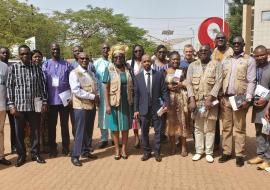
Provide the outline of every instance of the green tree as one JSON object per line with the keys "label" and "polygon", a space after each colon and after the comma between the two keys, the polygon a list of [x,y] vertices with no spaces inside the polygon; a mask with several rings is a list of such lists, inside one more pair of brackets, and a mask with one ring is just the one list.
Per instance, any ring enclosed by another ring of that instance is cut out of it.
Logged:
{"label": "green tree", "polygon": [[229,23],[230,30],[230,34],[229,41],[231,43],[233,39],[233,37],[237,36],[241,36],[242,34],[242,20],[243,8],[243,4],[245,4],[254,5],[254,1],[256,0],[232,0],[232,1],[228,3],[229,9],[228,19],[227,19]]}
{"label": "green tree", "polygon": [[66,26],[66,43],[70,45],[76,44],[80,44],[85,47],[86,51],[91,52],[92,56],[95,57],[99,56],[101,54],[100,47],[102,43],[107,42],[110,44],[115,44],[120,42],[126,44],[131,47],[132,45],[137,43],[145,46],[148,51],[153,49],[154,45],[145,38],[146,31],[140,28],[132,26],[129,22],[127,17],[121,14],[114,14],[112,9],[101,8],[89,6],[87,6],[86,9],[75,11],[68,9],[63,13],[59,12],[55,12],[55,18]]}

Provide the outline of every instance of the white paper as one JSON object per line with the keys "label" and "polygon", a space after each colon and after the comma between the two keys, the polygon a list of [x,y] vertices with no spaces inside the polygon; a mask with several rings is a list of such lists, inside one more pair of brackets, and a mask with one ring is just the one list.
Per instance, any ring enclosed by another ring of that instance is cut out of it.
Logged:
{"label": "white paper", "polygon": [[71,90],[67,90],[59,94],[59,96],[62,102],[64,107],[66,107],[69,103],[69,102],[71,99]]}
{"label": "white paper", "polygon": [[179,78],[180,79],[182,75],[182,70],[178,69],[177,68],[174,74],[174,77],[177,78]]}
{"label": "white paper", "polygon": [[236,103],[234,97],[235,96],[231,96],[230,98],[229,96],[229,101],[232,107],[233,111],[237,111],[238,109],[236,105]]}
{"label": "white paper", "polygon": [[255,95],[257,95],[257,96],[265,98],[268,94],[269,92],[269,90],[261,85],[257,85],[257,86],[255,90]]}
{"label": "white paper", "polygon": [[264,134],[269,135],[270,133],[270,125],[268,121],[266,119],[262,118],[261,119],[263,125],[261,133],[262,132]]}
{"label": "white paper", "polygon": [[212,103],[213,106],[218,104],[220,102],[218,100],[214,100]]}
{"label": "white paper", "polygon": [[41,112],[42,105],[42,101],[41,97],[38,97],[34,98],[34,100],[35,112]]}

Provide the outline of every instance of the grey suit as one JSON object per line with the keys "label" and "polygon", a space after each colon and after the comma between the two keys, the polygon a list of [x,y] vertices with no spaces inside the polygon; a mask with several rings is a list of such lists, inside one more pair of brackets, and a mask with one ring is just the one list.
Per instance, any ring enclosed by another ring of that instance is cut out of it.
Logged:
{"label": "grey suit", "polygon": [[155,153],[160,155],[160,140],[161,122],[161,118],[157,116],[157,112],[161,106],[160,100],[162,99],[165,105],[169,105],[169,98],[167,90],[165,83],[164,75],[157,71],[152,70],[152,83],[151,104],[148,98],[147,88],[144,76],[144,71],[135,76],[134,83],[135,87],[134,90],[135,94],[134,99],[134,111],[140,113],[141,124],[142,132],[142,141],[144,148],[144,154],[151,154],[151,149],[149,145],[149,129],[150,121],[152,120],[153,125],[155,132]]}
{"label": "grey suit", "polygon": [[[261,119],[263,116],[265,111],[266,105],[262,107],[259,107],[253,106],[252,117],[252,123],[255,123],[256,133],[256,141],[257,151],[257,155],[262,158],[266,161],[270,163],[270,152],[269,139],[266,134],[262,134],[262,124]],[[257,84],[261,85],[266,88],[269,89],[270,89],[270,62],[268,62],[268,64],[262,68],[261,67],[262,72],[260,77],[259,74],[259,70],[257,66]],[[269,93],[266,99],[269,100]]]}

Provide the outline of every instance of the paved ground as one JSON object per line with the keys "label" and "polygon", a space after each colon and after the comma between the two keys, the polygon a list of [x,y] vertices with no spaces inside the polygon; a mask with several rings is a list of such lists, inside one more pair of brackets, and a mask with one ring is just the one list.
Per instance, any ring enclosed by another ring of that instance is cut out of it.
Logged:
{"label": "paved ground", "polygon": [[[53,159],[49,159],[45,156],[47,163],[44,165],[40,165],[34,162],[29,161],[24,166],[17,168],[13,165],[9,167],[0,166],[1,190],[12,189],[29,190],[36,189],[40,190],[57,189],[82,189],[121,189],[125,190],[132,189],[184,189],[195,190],[199,189],[216,190],[225,190],[233,189],[240,190],[269,189],[270,173],[263,171],[257,171],[255,166],[246,165],[240,169],[235,166],[235,160],[232,160],[227,163],[221,164],[217,163],[218,153],[213,164],[206,163],[205,159],[195,162],[191,161],[192,153],[194,152],[192,139],[189,142],[189,148],[191,152],[188,157],[183,158],[178,154],[171,157],[168,153],[168,145],[163,145],[163,159],[161,163],[157,163],[154,159],[144,162],[140,161],[142,151],[133,149],[133,134],[130,134],[129,147],[130,156],[128,160],[123,160],[115,161],[113,158],[113,146],[103,150],[94,150],[100,159],[93,161],[84,160],[83,167],[75,167],[70,163],[70,158],[59,155],[59,157]],[[250,123],[247,127],[247,159],[254,156],[255,150],[254,126]],[[6,152],[10,153],[9,134],[8,122],[5,127],[5,138]],[[94,138],[94,147],[97,147],[100,133],[95,127]],[[6,159],[10,159],[14,163],[16,159],[16,155],[8,155]],[[57,140],[61,142],[59,126]]]}

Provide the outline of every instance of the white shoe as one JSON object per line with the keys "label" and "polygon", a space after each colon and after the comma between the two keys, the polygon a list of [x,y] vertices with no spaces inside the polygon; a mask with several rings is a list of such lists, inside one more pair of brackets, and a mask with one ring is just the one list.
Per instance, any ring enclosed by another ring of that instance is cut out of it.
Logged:
{"label": "white shoe", "polygon": [[197,154],[197,152],[192,158],[193,161],[197,161],[201,159],[202,155],[201,154]]}
{"label": "white shoe", "polygon": [[210,163],[213,163],[214,161],[214,159],[212,155],[206,155],[206,161]]}

